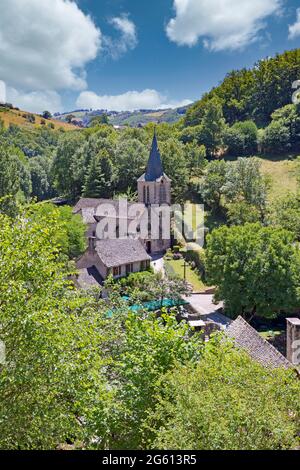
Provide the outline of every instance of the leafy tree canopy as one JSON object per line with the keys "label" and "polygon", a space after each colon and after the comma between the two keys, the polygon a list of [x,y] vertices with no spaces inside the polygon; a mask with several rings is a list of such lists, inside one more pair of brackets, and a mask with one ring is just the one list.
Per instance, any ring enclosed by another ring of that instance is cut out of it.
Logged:
{"label": "leafy tree canopy", "polygon": [[248,319],[256,315],[270,318],[275,317],[281,310],[290,311],[299,304],[299,288],[300,258],[299,246],[292,243],[294,239],[293,234],[281,228],[269,227],[263,227],[258,224],[246,224],[242,226],[229,227],[224,226],[215,230],[209,235],[206,255],[207,259],[207,275],[210,283],[217,286],[216,300],[224,300],[226,313],[234,318],[241,315]]}

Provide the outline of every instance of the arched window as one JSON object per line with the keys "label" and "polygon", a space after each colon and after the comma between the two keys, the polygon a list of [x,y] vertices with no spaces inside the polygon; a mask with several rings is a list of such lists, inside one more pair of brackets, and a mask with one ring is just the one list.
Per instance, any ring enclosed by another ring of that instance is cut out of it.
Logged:
{"label": "arched window", "polygon": [[166,203],[166,189],[163,181],[161,181],[160,190],[160,204]]}

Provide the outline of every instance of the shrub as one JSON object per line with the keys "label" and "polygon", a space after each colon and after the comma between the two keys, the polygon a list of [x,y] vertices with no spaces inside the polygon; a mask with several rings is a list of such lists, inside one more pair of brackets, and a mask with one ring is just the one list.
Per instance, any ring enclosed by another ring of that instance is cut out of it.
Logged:
{"label": "shrub", "polygon": [[196,268],[199,272],[201,276],[205,276],[206,269],[205,268],[205,251],[201,248],[197,250],[189,250],[185,252],[184,253],[184,257],[186,261]]}

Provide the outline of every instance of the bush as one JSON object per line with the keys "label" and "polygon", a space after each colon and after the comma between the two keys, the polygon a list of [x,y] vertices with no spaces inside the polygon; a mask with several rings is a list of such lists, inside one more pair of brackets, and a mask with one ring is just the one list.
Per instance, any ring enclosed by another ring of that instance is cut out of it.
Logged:
{"label": "bush", "polygon": [[122,287],[127,288],[142,288],[145,284],[146,281],[155,278],[155,274],[153,274],[149,267],[149,271],[146,271],[134,273],[130,274],[128,277],[120,279],[119,282]]}
{"label": "bush", "polygon": [[205,276],[206,269],[205,268],[205,252],[202,248],[198,250],[189,250],[185,252],[184,253],[184,257],[187,262],[192,264],[199,272],[201,276]]}

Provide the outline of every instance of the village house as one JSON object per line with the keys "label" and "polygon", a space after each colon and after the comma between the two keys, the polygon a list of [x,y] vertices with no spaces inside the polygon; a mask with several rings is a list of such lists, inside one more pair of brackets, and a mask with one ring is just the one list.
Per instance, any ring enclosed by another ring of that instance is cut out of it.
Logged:
{"label": "village house", "polygon": [[[138,204],[127,203],[126,212],[121,212],[122,202],[118,200],[89,198],[81,198],[73,209],[73,213],[81,215],[87,227],[88,250],[77,260],[77,266],[79,273],[76,283],[80,287],[86,288],[92,285],[99,285],[110,275],[117,279],[132,273],[143,271],[149,268],[152,255],[166,251],[171,245],[171,238],[163,238],[164,233],[162,229],[162,217],[160,213],[158,236],[153,238],[151,228],[151,223],[148,223],[147,234],[140,232],[139,225],[144,217],[150,220],[150,213],[152,208],[158,208],[169,207],[171,203],[171,180],[164,172],[156,135],[154,135],[146,171],[137,181],[138,193]],[[99,228],[104,219],[106,223],[111,221],[116,230],[116,237],[110,237],[100,232]],[[135,233],[129,233],[130,222],[134,222],[137,229]],[[139,209],[137,214],[130,215],[130,208]],[[127,229],[125,234],[120,232],[124,225]]]}

